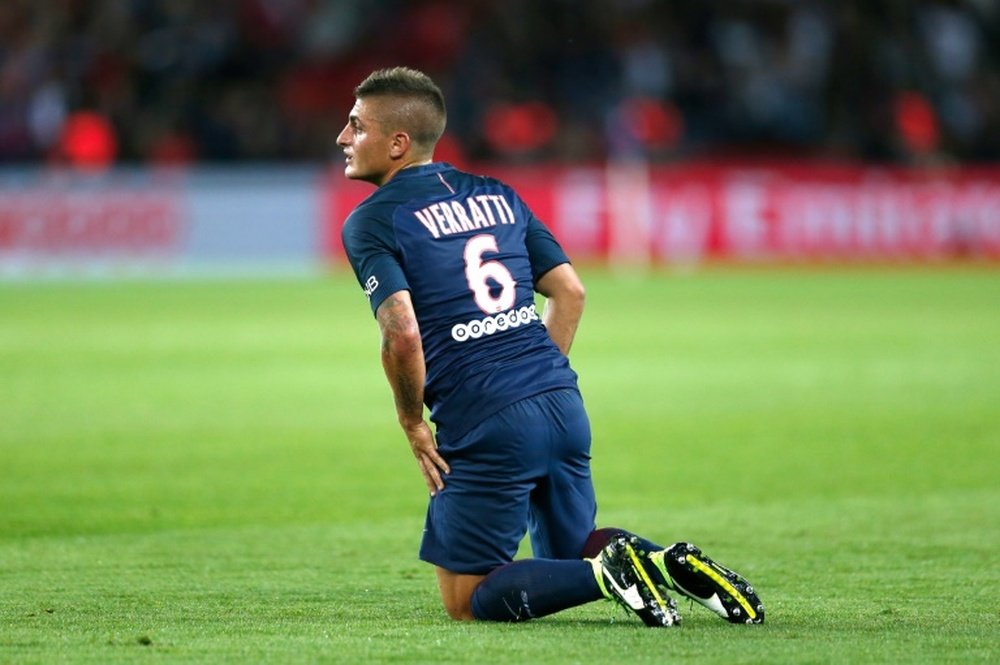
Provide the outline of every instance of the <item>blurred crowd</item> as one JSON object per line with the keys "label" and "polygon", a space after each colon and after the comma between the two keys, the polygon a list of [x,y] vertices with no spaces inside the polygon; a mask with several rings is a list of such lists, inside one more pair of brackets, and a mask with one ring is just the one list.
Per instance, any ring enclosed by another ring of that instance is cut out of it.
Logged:
{"label": "blurred crowd", "polygon": [[441,83],[449,103],[449,129],[440,157],[453,161],[590,161],[634,157],[661,160],[705,156],[779,156],[826,157],[894,162],[1000,160],[1000,1],[983,0],[1,0],[0,5],[0,163],[129,162],[163,164],[250,161],[327,162],[336,152],[335,139],[353,102],[352,89],[373,68],[402,64],[421,68]]}

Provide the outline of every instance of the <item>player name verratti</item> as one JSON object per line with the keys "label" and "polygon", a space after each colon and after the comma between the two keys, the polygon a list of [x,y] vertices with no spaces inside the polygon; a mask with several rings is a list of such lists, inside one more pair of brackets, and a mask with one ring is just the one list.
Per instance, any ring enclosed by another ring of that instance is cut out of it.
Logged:
{"label": "player name verratti", "polygon": [[444,236],[496,226],[498,224],[515,224],[515,217],[510,205],[503,196],[495,194],[485,194],[468,197],[463,203],[457,200],[441,201],[415,211],[415,215],[427,230],[437,239]]}

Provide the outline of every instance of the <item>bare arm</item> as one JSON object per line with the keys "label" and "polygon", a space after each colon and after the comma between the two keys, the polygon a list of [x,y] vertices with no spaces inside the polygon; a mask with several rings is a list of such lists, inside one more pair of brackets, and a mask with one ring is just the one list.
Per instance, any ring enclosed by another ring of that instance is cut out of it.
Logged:
{"label": "bare arm", "polygon": [[378,307],[376,315],[382,335],[381,359],[385,373],[392,390],[398,419],[432,495],[444,487],[440,472],[448,473],[450,469],[438,453],[432,432],[423,415],[423,399],[426,370],[420,334],[409,292],[404,290],[389,295]]}
{"label": "bare arm", "polygon": [[564,355],[568,355],[584,308],[585,290],[574,268],[568,263],[564,263],[545,273],[536,285],[536,290],[547,298],[542,320],[550,336]]}

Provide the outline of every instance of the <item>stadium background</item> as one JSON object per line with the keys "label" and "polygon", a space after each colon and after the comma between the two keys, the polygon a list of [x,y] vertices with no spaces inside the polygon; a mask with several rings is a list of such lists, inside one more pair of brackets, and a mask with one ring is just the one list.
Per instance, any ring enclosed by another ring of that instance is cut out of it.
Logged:
{"label": "stadium background", "polygon": [[706,257],[769,260],[996,258],[1000,251],[1000,45],[997,6],[985,1],[782,2],[765,0],[695,3],[645,0],[565,2],[232,1],[224,2],[15,2],[0,7],[0,198],[0,275],[14,276],[200,272],[304,272],[339,263],[339,220],[368,190],[342,182],[335,137],[352,102],[352,87],[373,68],[404,63],[424,69],[440,81],[450,104],[449,128],[437,158],[512,181],[578,259],[694,264]]}
{"label": "stadium background", "polygon": [[[1000,508],[1000,373],[1000,8],[990,0],[429,1],[345,0],[3,0],[0,4],[0,662],[134,662],[144,655],[172,662],[478,662],[488,653],[505,662],[995,662]],[[623,524],[662,542],[688,538],[752,578],[768,606],[768,624],[747,632],[686,606],[680,632],[649,631],[608,604],[594,604],[525,626],[454,625],[443,616],[432,574],[414,558],[426,497],[398,431],[378,361],[377,328],[338,247],[338,224],[369,187],[344,181],[334,140],[352,103],[351,89],[371,68],[402,63],[424,68],[442,83],[450,103],[450,129],[438,157],[507,179],[518,188],[577,258],[588,289],[588,310],[572,351],[595,433],[594,468],[602,523]]]}

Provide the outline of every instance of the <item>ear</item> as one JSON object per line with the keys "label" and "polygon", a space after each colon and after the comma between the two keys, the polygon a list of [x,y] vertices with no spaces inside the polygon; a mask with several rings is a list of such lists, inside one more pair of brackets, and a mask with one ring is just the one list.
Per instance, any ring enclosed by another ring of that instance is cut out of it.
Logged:
{"label": "ear", "polygon": [[390,156],[394,159],[398,159],[406,155],[409,151],[411,144],[410,136],[404,132],[396,132],[391,138],[389,148],[390,146]]}

